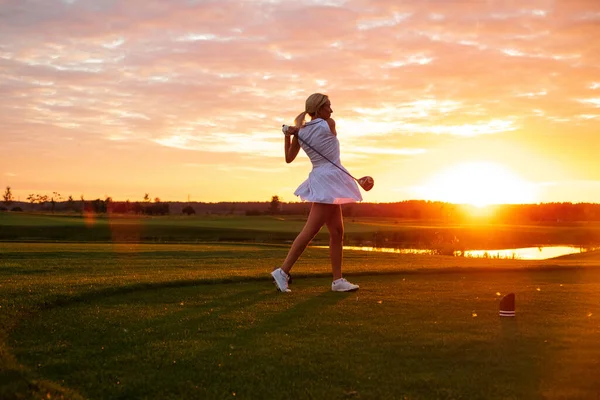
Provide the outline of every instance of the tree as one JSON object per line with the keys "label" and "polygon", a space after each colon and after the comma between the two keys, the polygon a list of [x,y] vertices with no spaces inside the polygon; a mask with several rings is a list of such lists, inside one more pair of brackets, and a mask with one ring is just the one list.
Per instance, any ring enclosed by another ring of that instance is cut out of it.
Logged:
{"label": "tree", "polygon": [[27,198],[30,202],[32,204],[39,203],[41,207],[42,206],[48,201],[48,196],[46,195],[34,194],[30,194]]}
{"label": "tree", "polygon": [[106,213],[106,202],[105,202],[99,198],[91,202],[91,207],[94,213],[98,214],[105,213]]}
{"label": "tree", "polygon": [[4,192],[3,199],[4,203],[8,206],[13,203],[14,199],[14,198],[11,191],[11,187],[7,185],[6,189],[5,194]]}
{"label": "tree", "polygon": [[69,195],[67,202],[67,208],[74,211],[75,209],[74,200],[72,196],[73,195]]}
{"label": "tree", "polygon": [[144,198],[143,197],[144,202],[150,202],[150,197],[148,193],[145,193]]}
{"label": "tree", "polygon": [[281,206],[281,203],[279,197],[280,196],[274,195],[271,200],[269,208],[269,213],[272,214],[279,214]]}
{"label": "tree", "polygon": [[53,194],[50,201],[51,203],[51,208],[53,214],[55,211],[55,207],[56,201],[62,201],[62,196],[57,192],[53,192]]}

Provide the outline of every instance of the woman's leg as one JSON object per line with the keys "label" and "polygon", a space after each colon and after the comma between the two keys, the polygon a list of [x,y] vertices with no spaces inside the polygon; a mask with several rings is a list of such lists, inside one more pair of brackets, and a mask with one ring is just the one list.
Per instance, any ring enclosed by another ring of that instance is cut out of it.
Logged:
{"label": "woman's leg", "polygon": [[319,203],[313,203],[306,223],[302,230],[295,239],[281,268],[288,275],[296,260],[297,261],[305,249],[328,219],[331,214],[335,209],[336,205]]}
{"label": "woman's leg", "polygon": [[330,235],[330,244],[329,242],[331,264],[333,279],[334,281],[342,277],[343,241],[343,236],[344,232],[342,212],[340,205],[336,205],[334,211],[330,213],[326,222]]}

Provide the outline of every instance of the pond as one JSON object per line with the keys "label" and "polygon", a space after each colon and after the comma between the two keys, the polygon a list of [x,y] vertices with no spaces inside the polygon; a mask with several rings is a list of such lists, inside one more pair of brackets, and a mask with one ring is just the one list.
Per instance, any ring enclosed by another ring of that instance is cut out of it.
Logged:
{"label": "pond", "polygon": [[[500,249],[477,249],[453,252],[455,256],[460,256],[478,258],[492,258],[511,259],[534,260],[540,260],[552,258],[564,255],[580,253],[597,249],[597,248],[589,248],[577,246],[560,245],[562,246],[548,246]],[[397,248],[372,247],[366,246],[344,246],[344,250],[357,251],[362,251],[381,252],[403,254],[438,254],[435,249]],[[316,248],[328,248],[328,246],[312,246]]]}

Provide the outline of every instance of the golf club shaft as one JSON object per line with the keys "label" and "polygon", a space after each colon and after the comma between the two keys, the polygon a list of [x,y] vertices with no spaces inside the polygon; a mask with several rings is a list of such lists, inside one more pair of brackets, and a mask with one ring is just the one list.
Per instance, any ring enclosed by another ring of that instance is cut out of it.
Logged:
{"label": "golf club shaft", "polygon": [[326,160],[328,161],[353,179],[358,182],[358,180],[347,171],[332,161],[321,153],[308,143],[307,142],[300,138],[298,134],[294,135],[296,136],[298,140],[306,145]]}

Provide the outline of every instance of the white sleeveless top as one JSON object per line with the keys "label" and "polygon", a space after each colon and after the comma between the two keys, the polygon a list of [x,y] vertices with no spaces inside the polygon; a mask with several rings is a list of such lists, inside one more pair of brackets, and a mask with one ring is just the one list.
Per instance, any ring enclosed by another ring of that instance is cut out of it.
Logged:
{"label": "white sleeveless top", "polygon": [[[298,136],[301,140],[300,145],[312,162],[312,170],[307,179],[293,193],[304,201],[331,204],[343,204],[361,201],[362,197],[358,186],[355,180],[325,159],[323,155],[347,172],[340,162],[340,155],[339,140],[331,131],[325,120],[318,118],[307,123],[300,129]],[[316,149],[322,156],[308,146],[304,142]]]}

